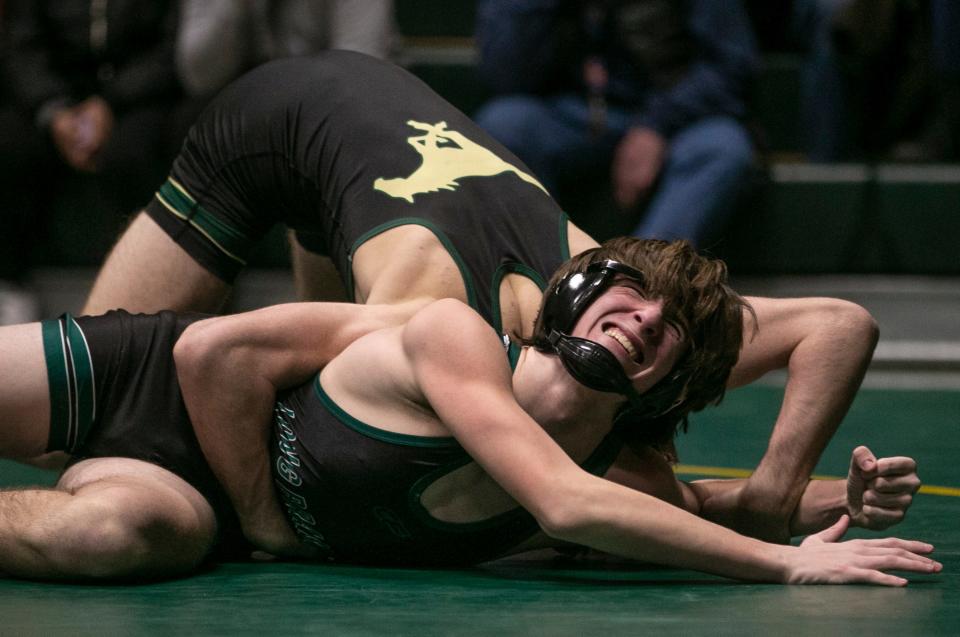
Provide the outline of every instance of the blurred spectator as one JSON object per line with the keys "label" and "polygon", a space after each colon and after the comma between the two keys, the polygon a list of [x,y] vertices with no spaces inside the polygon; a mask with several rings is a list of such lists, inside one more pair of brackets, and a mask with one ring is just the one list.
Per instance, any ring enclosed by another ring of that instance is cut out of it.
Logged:
{"label": "blurred spectator", "polygon": [[476,120],[528,164],[549,189],[561,191],[582,182],[582,175],[601,169],[609,172],[615,198],[624,211],[635,213],[646,204],[644,214],[634,233],[642,237],[685,238],[701,245],[723,226],[736,196],[751,171],[753,149],[741,120],[745,113],[745,91],[758,63],[754,39],[740,2],[652,0],[481,0],[478,5],[477,37],[483,76],[498,96],[479,110]]}
{"label": "blurred spectator", "polygon": [[179,144],[179,135],[170,133],[170,116],[181,104],[182,92],[174,70],[173,53],[177,23],[176,0],[5,0],[9,42],[4,62],[14,99],[49,141],[51,150],[74,171],[104,175],[126,209],[139,204],[161,179],[167,162]]}
{"label": "blurred spectator", "polygon": [[960,158],[957,137],[960,96],[960,5],[954,0],[748,0],[747,6],[759,41],[769,50],[798,50],[806,57],[801,82],[801,120],[799,124],[804,151],[812,161],[839,161],[855,159],[948,160]]}
{"label": "blurred spectator", "polygon": [[[5,192],[5,202],[0,208],[0,325],[28,322],[38,317],[37,299],[22,285],[26,270],[25,264],[29,254],[28,243],[22,239],[29,236],[26,225],[29,220],[27,201],[28,188]],[[18,183],[31,176],[20,168],[31,163],[29,158],[22,157],[20,153],[32,145],[23,138],[29,138],[30,132],[22,130],[17,111],[10,106],[11,98],[8,91],[6,78],[0,73],[0,174],[7,176],[4,182]],[[0,38],[5,37],[5,29],[3,0],[0,0]],[[0,47],[0,56],[4,51]]]}
{"label": "blurred spectator", "polygon": [[274,58],[306,55],[328,49],[349,49],[382,58],[390,57],[395,43],[394,9],[392,0],[181,0],[181,22],[177,46],[177,67],[184,85],[192,95],[210,96],[250,68]]}
{"label": "blurred spectator", "polygon": [[851,143],[846,83],[838,63],[833,36],[833,20],[835,15],[848,4],[851,0],[746,0],[745,4],[758,41],[763,51],[800,53],[804,59],[800,80],[800,142],[807,157],[814,161],[834,161],[847,154]]}
{"label": "blurred spectator", "polygon": [[932,138],[941,140],[940,159],[952,161],[960,161],[960,4],[954,0],[931,0],[932,45],[935,80],[938,92],[934,123],[932,127]]}
{"label": "blurred spectator", "polygon": [[0,277],[15,278],[27,267],[26,252],[44,244],[37,236],[49,222],[50,213],[65,208],[85,216],[82,225],[66,230],[49,228],[80,260],[99,261],[120,225],[122,214],[141,204],[162,180],[189,124],[189,116],[183,116],[183,93],[175,72],[173,52],[177,25],[177,0],[5,0],[2,65],[5,99],[0,118],[0,142],[3,156],[0,186],[6,196],[2,223],[5,240],[13,245],[16,264]]}

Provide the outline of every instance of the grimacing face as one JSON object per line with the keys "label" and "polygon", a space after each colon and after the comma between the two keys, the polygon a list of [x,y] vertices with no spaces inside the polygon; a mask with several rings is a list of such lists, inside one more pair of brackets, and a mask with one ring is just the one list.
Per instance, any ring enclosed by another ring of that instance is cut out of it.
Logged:
{"label": "grimacing face", "polygon": [[643,394],[673,370],[683,352],[685,344],[679,332],[663,318],[664,303],[662,299],[646,299],[639,284],[621,276],[583,311],[574,328],[572,335],[588,339],[601,345],[615,356],[622,366],[626,375],[638,393]]}

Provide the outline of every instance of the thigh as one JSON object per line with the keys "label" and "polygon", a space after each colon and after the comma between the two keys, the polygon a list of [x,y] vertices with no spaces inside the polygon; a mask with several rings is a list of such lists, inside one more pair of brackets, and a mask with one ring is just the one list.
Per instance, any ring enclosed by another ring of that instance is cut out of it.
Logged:
{"label": "thigh", "polygon": [[[88,392],[71,401],[56,400],[53,404],[93,404],[96,410],[92,420],[77,422],[78,435],[61,437],[67,442],[62,448],[71,449],[75,461],[97,458],[122,458],[144,461],[173,473],[202,494],[225,528],[222,550],[225,555],[244,550],[244,544],[237,531],[234,514],[228,498],[207,464],[194,432],[180,392],[172,351],[176,341],[187,326],[205,315],[164,312],[153,315],[134,315],[124,312],[111,312],[102,316],[66,319],[89,347],[88,364],[95,376],[95,397],[90,401]],[[52,393],[60,396],[73,394],[68,387]],[[76,367],[84,366],[82,358]]]}
{"label": "thigh", "polygon": [[548,189],[556,187],[558,179],[589,166],[605,162],[614,146],[606,136],[598,138],[590,135],[587,106],[581,98],[574,96],[560,96],[549,98],[530,96],[507,96],[490,101],[477,115],[477,122],[489,133],[526,163],[537,176],[543,180]]}
{"label": "thigh", "polygon": [[751,174],[753,163],[753,149],[748,135],[743,126],[731,118],[718,117],[703,120],[684,129],[671,140],[667,158],[659,179],[659,184],[642,221],[633,233],[640,236],[670,240],[687,239],[699,246],[709,243],[723,226],[732,210],[737,195],[746,184]]}
{"label": "thigh", "polygon": [[213,312],[220,308],[230,289],[230,285],[199,264],[188,252],[179,245],[148,216],[142,213],[135,218],[114,247],[98,274],[83,310],[84,314],[93,315],[120,308],[133,312],[151,313],[166,309]]}
{"label": "thigh", "polygon": [[302,246],[293,232],[289,232],[289,239],[291,254],[291,260],[295,282],[297,299],[303,301],[326,301],[347,302],[349,297],[341,277],[331,258],[311,251]]}
{"label": "thigh", "polygon": [[49,433],[50,407],[47,372],[44,355],[41,327],[38,322],[20,325],[0,327],[0,456],[21,459],[31,458],[40,455],[46,450]]}
{"label": "thigh", "polygon": [[737,167],[749,166],[753,158],[753,148],[748,132],[742,124],[733,118],[721,116],[703,119],[684,128],[671,139],[665,171],[676,170],[691,172],[697,169],[707,162],[731,165]]}

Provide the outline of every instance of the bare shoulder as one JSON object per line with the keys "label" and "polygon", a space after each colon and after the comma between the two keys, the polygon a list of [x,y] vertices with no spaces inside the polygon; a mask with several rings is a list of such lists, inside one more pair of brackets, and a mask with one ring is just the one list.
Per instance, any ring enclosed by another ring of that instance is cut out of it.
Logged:
{"label": "bare shoulder", "polygon": [[489,357],[499,363],[505,360],[501,341],[493,328],[474,310],[462,302],[454,299],[442,299],[427,305],[413,316],[404,329],[403,336],[403,347],[412,359],[435,358],[446,360],[451,367],[460,367],[468,361],[472,364]]}
{"label": "bare shoulder", "polygon": [[497,340],[495,332],[476,311],[461,301],[449,298],[445,298],[431,303],[420,310],[410,319],[404,331],[405,342],[412,341],[432,340],[440,338],[453,337],[465,338],[483,334]]}
{"label": "bare shoulder", "polygon": [[587,250],[595,248],[599,246],[597,242],[585,232],[568,220],[567,228],[569,255],[575,256]]}

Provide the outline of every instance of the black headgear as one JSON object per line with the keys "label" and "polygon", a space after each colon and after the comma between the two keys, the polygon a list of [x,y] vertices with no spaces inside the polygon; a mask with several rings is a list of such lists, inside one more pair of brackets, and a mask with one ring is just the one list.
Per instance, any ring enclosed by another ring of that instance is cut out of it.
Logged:
{"label": "black headgear", "polygon": [[683,388],[674,386],[679,379],[677,373],[670,373],[642,397],[638,394],[619,361],[608,349],[590,339],[569,336],[584,310],[611,285],[617,276],[624,276],[644,286],[646,282],[642,272],[611,258],[589,264],[585,272],[573,272],[560,279],[557,284],[547,291],[541,312],[543,329],[534,345],[539,349],[556,353],[565,368],[581,384],[595,390],[623,394],[629,400],[631,409],[636,415],[657,416],[664,414],[675,406],[677,393]]}
{"label": "black headgear", "polygon": [[589,264],[585,272],[574,272],[563,277],[547,294],[541,313],[543,335],[534,344],[538,349],[555,352],[568,372],[580,383],[594,390],[619,393],[627,396],[633,406],[639,406],[640,398],[616,357],[600,344],[587,339],[569,336],[582,312],[610,285],[617,276],[624,276],[644,285],[644,276],[640,271],[613,260],[608,259]]}

